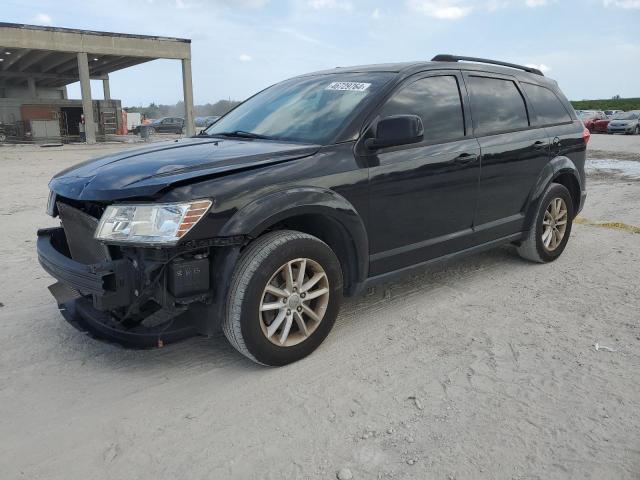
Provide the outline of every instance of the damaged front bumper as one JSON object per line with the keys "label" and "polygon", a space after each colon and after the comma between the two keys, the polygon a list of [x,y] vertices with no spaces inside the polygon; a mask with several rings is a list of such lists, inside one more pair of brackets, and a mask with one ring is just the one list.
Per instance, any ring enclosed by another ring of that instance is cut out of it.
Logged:
{"label": "damaged front bumper", "polygon": [[[194,279],[182,280],[194,272],[194,261],[185,261],[180,257],[180,262],[168,261],[156,252],[154,261],[146,261],[141,257],[125,257],[93,264],[85,264],[74,260],[71,256],[63,227],[38,230],[37,250],[39,262],[45,270],[59,282],[49,288],[57,302],[64,318],[77,328],[97,338],[114,342],[130,347],[148,348],[178,341],[204,331],[198,320],[209,300],[209,279],[208,258],[202,257],[197,265],[206,266],[206,272],[201,272],[197,295],[188,290]],[[183,298],[176,298],[167,288],[169,281]],[[168,279],[169,271],[178,279],[180,290],[176,286],[176,280]],[[203,286],[203,275],[206,282]]]}

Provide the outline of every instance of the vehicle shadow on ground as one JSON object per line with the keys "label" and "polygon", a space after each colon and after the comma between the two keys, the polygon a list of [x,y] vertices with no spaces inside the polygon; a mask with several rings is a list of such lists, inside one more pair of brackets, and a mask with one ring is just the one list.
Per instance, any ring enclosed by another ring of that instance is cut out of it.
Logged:
{"label": "vehicle shadow on ground", "polygon": [[[211,338],[197,337],[155,349],[133,350],[91,338],[83,334],[73,335],[67,338],[67,348],[75,348],[83,354],[83,363],[102,369],[126,370],[132,373],[161,373],[170,375],[172,371],[183,375],[187,372],[200,373],[222,368],[233,373],[262,371],[266,367],[258,365],[238,353],[228,342],[222,332],[218,331]],[[513,247],[505,246],[487,252],[471,255],[445,263],[441,263],[421,268],[394,281],[379,284],[358,297],[345,299],[342,309],[335,326],[327,341],[336,334],[345,335],[356,335],[353,329],[342,328],[347,321],[351,327],[353,322],[365,323],[372,312],[388,301],[430,294],[448,296],[452,295],[451,290],[443,289],[443,286],[461,286],[466,278],[471,281],[491,271],[526,265],[525,261],[518,257]]]}

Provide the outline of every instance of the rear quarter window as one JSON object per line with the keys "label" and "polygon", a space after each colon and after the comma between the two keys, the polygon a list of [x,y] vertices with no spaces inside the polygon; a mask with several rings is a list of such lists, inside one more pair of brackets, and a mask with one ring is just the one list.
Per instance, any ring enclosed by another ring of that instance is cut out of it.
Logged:
{"label": "rear quarter window", "polygon": [[515,83],[511,80],[474,76],[468,76],[472,108],[472,114],[477,134],[489,134],[528,128],[529,122],[525,101]]}
{"label": "rear quarter window", "polygon": [[523,88],[527,96],[533,105],[539,124],[546,125],[571,122],[572,120],[569,113],[555,93],[551,90],[538,85],[523,83]]}

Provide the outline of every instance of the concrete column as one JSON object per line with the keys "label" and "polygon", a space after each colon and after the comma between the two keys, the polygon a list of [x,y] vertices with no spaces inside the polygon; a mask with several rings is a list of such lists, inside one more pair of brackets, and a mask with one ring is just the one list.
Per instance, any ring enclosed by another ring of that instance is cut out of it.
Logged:
{"label": "concrete column", "polygon": [[37,98],[37,94],[35,78],[31,77],[30,76],[27,80],[28,91],[29,97],[33,99]]}
{"label": "concrete column", "polygon": [[183,92],[185,113],[185,132],[187,136],[195,135],[195,131],[193,113],[193,95],[192,84],[191,59],[182,59]]}
{"label": "concrete column", "polygon": [[86,52],[77,53],[78,68],[80,81],[83,111],[85,122],[85,126],[86,144],[92,144],[96,143],[96,131],[93,116],[93,107],[91,93],[89,70],[87,54]]}
{"label": "concrete column", "polygon": [[110,89],[109,79],[108,74],[104,80],[103,78],[103,92],[104,100],[108,100],[107,101],[111,100]]}

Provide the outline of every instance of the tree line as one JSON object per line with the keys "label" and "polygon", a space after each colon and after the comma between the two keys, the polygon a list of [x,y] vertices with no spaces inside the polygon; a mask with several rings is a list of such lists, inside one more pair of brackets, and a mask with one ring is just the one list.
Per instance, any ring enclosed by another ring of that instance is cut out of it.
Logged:
{"label": "tree line", "polygon": [[[127,112],[141,113],[147,118],[153,118],[153,119],[170,116],[184,117],[185,113],[184,104],[182,100],[173,105],[151,103],[147,106],[124,107]],[[241,102],[233,100],[220,100],[214,103],[208,103],[201,105],[194,105],[194,116],[222,116]]]}
{"label": "tree line", "polygon": [[616,96],[611,99],[584,100],[576,101],[571,101],[571,103],[576,110],[621,110],[625,111],[636,110],[640,110],[640,98],[622,98]]}

